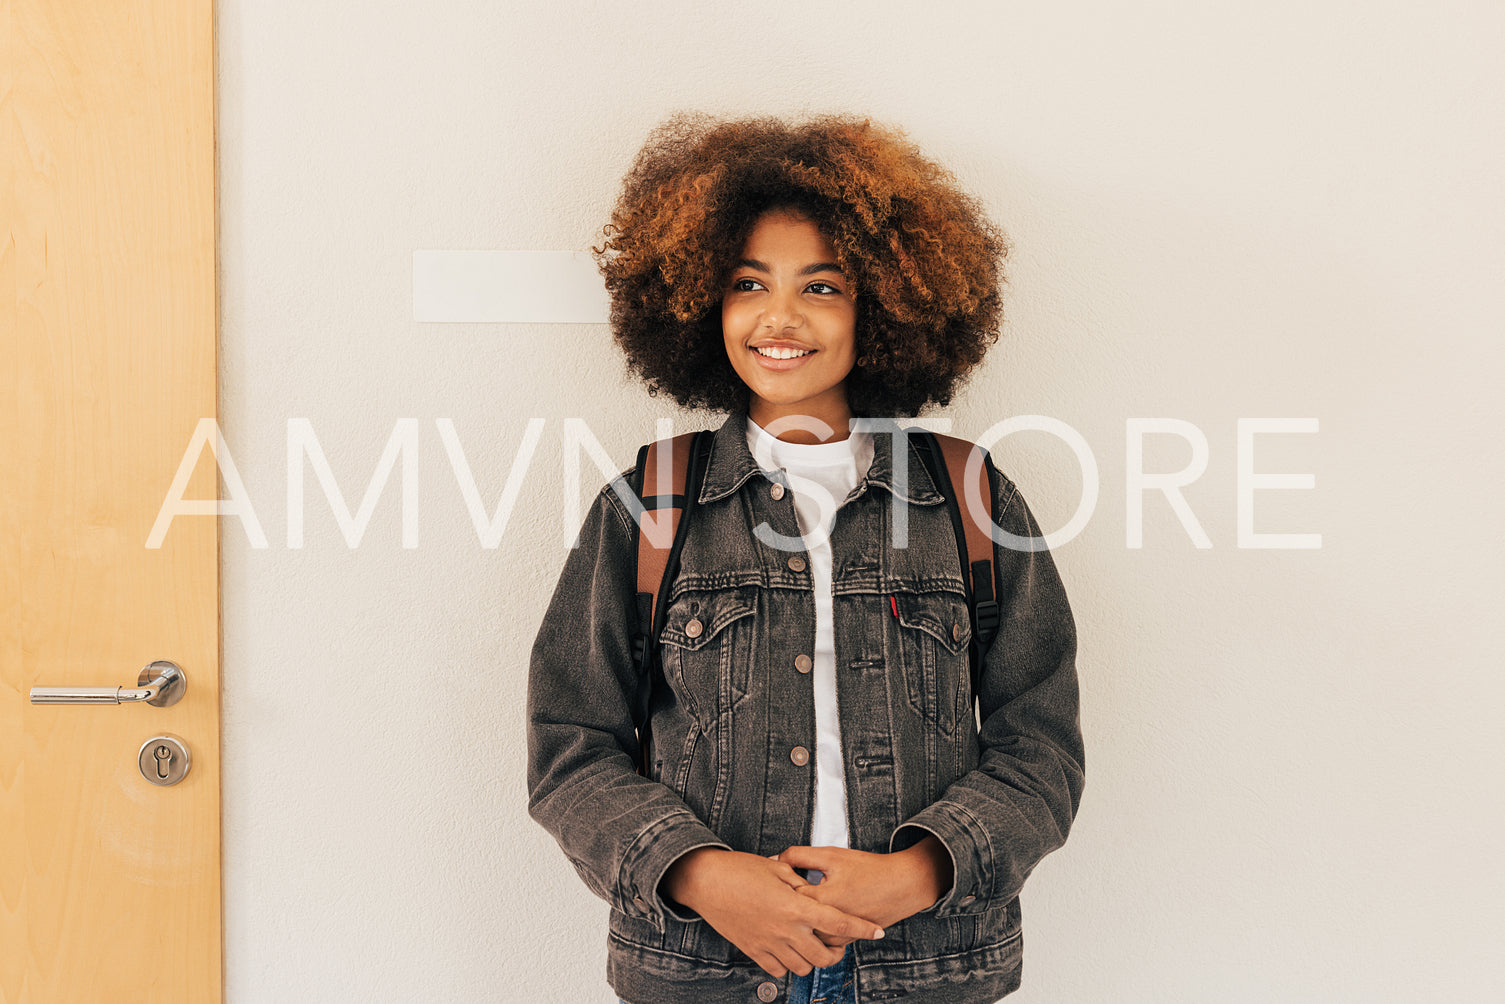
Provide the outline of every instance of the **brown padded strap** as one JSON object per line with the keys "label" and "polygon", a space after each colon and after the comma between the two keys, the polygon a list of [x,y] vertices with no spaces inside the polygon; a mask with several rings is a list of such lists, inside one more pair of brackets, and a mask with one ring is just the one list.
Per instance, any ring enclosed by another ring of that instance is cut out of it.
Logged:
{"label": "brown padded strap", "polygon": [[[649,507],[643,514],[639,538],[637,569],[637,593],[649,595],[655,605],[683,510],[682,506],[671,506],[666,498],[662,508]],[[686,433],[670,439],[670,494],[683,500],[687,482],[691,443],[696,433]],[[655,441],[647,448],[642,481],[642,497],[645,502],[656,497],[661,441]],[[664,541],[663,548],[655,547],[652,537],[658,537]]]}
{"label": "brown padded strap", "polygon": [[985,463],[980,463],[976,477],[980,487],[979,496],[986,508],[979,518],[971,513],[964,482],[968,459],[978,447],[970,441],[936,433],[935,438],[940,447],[960,510],[967,546],[966,566],[969,571],[976,562],[987,562],[986,587],[975,581],[971,583],[975,593],[980,590],[987,596],[991,596],[993,548],[991,538],[986,526],[980,523],[979,519],[990,519],[992,497]]}

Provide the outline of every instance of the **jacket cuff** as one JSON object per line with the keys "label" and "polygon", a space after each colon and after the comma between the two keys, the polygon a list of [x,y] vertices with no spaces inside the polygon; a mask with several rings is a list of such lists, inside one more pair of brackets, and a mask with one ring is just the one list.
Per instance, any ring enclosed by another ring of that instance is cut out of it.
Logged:
{"label": "jacket cuff", "polygon": [[733,850],[691,812],[669,815],[644,830],[629,848],[623,859],[618,908],[630,916],[648,920],[660,932],[664,930],[665,914],[680,922],[689,923],[702,919],[699,914],[661,894],[659,887],[664,875],[672,864],[689,851],[710,846]]}
{"label": "jacket cuff", "polygon": [[991,907],[991,860],[983,825],[957,803],[938,801],[898,826],[890,837],[890,853],[918,844],[927,833],[935,835],[950,855],[953,865],[953,882],[951,888],[935,904],[920,913],[932,913],[939,918],[965,916],[983,912]]}

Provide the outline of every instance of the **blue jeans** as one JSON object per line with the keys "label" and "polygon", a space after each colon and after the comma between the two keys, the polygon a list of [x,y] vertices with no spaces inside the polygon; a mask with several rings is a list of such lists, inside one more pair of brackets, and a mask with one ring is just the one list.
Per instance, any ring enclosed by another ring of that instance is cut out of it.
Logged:
{"label": "blue jeans", "polygon": [[[833,966],[817,968],[804,977],[793,973],[788,974],[787,1004],[855,1004],[855,995],[852,947],[849,943],[842,959]],[[620,998],[618,1004],[629,1004]]]}
{"label": "blue jeans", "polygon": [[810,974],[803,976],[791,973],[788,978],[788,1004],[855,1004],[855,996],[852,947],[849,943],[842,959],[833,966],[813,969]]}

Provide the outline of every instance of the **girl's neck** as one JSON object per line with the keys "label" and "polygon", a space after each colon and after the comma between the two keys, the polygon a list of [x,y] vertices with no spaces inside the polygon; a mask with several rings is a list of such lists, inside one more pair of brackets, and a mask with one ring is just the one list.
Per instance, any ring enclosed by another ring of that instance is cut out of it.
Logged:
{"label": "girl's neck", "polygon": [[[799,402],[784,404],[769,402],[755,395],[749,403],[748,414],[752,421],[782,442],[807,445],[842,441],[850,436],[849,422],[852,416],[843,387],[831,388],[839,393],[822,395]],[[827,437],[822,425],[829,428],[830,433]]]}

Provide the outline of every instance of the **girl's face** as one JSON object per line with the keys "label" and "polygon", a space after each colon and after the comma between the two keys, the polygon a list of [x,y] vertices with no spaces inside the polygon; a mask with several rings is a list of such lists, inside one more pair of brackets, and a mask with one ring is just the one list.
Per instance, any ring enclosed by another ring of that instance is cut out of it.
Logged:
{"label": "girl's face", "polygon": [[[762,427],[785,415],[806,415],[822,420],[835,431],[828,441],[844,439],[848,434],[849,409],[844,381],[855,364],[855,298],[851,281],[838,269],[834,247],[810,220],[784,209],[763,214],[747,238],[724,295],[722,318],[725,347],[732,366],[751,392],[749,416]],[[778,437],[791,442],[817,442],[819,437],[793,430]]]}

